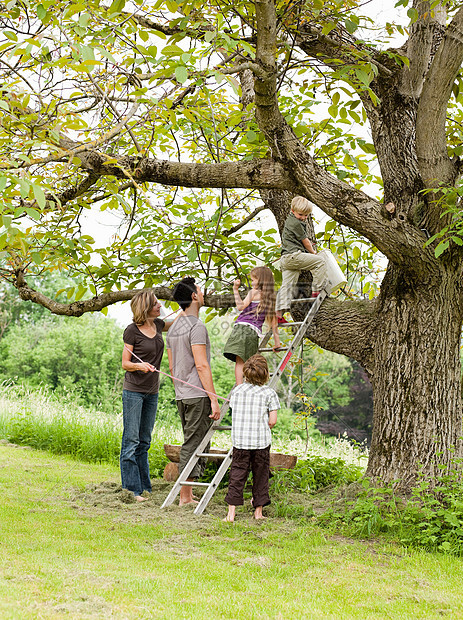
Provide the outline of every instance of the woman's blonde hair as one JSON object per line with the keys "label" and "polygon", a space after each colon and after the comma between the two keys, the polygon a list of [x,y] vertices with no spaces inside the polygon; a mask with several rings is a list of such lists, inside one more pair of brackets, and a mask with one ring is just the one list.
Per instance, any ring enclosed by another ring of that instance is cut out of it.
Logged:
{"label": "woman's blonde hair", "polygon": [[291,210],[299,214],[304,215],[308,215],[312,213],[313,209],[313,204],[305,198],[301,196],[295,196],[291,202]]}
{"label": "woman's blonde hair", "polygon": [[265,319],[267,323],[271,323],[275,315],[275,309],[276,297],[274,277],[272,272],[267,266],[263,266],[259,267],[256,267],[251,270],[250,275],[256,278],[258,283],[258,287],[261,291],[261,299],[256,309],[256,315],[264,312],[266,316]]}
{"label": "woman's blonde hair", "polygon": [[133,322],[137,325],[143,325],[147,320],[147,316],[149,312],[158,301],[154,293],[151,289],[144,289],[144,290],[137,292],[131,300],[131,308],[133,316]]}

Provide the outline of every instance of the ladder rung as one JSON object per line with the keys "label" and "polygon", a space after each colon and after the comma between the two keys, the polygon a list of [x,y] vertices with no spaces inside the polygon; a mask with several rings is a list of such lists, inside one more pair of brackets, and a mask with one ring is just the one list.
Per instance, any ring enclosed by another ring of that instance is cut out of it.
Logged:
{"label": "ladder rung", "polygon": [[227,453],[224,453],[211,452],[207,453],[199,453],[195,455],[200,458],[202,457],[204,458],[208,457],[223,458],[223,459],[227,457]]}
{"label": "ladder rung", "polygon": [[274,349],[270,347],[271,348],[263,348],[259,349],[259,352],[274,352],[278,353],[279,352],[283,352],[289,350],[289,347],[280,347],[275,351],[274,350]]}
{"label": "ladder rung", "polygon": [[314,298],[310,297],[312,298],[302,298],[294,299],[290,302],[292,303],[307,302],[313,302],[318,298]]}
{"label": "ladder rung", "polygon": [[206,487],[210,486],[210,483],[199,482],[191,481],[180,481],[180,485],[185,486],[201,486]]}
{"label": "ladder rung", "polygon": [[218,431],[231,430],[232,428],[232,426],[228,425],[220,425],[218,426],[213,426],[212,428],[213,430]]}
{"label": "ladder rung", "polygon": [[288,322],[284,323],[278,323],[278,327],[280,328],[280,327],[284,328],[289,327],[298,326],[302,325],[302,322]]}

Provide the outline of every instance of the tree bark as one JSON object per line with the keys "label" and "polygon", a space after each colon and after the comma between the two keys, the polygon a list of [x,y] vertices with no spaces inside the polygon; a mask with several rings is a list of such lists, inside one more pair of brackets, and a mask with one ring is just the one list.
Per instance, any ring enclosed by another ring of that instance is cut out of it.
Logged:
{"label": "tree bark", "polygon": [[371,377],[374,395],[374,412],[373,435],[367,474],[386,482],[397,482],[402,489],[407,489],[415,483],[420,473],[428,478],[435,479],[444,472],[456,467],[458,458],[462,455],[461,434],[462,428],[460,346],[462,315],[460,285],[456,273],[446,273],[432,281],[416,282],[400,269],[390,266],[382,287],[378,310],[377,328],[374,344],[375,370]]}

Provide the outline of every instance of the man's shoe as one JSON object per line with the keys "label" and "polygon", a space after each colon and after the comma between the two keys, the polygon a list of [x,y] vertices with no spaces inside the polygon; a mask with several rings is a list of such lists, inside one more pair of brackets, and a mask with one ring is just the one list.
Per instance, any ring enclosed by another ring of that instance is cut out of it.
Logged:
{"label": "man's shoe", "polygon": [[311,298],[317,298],[319,296],[320,292],[321,291],[313,291],[311,295]]}

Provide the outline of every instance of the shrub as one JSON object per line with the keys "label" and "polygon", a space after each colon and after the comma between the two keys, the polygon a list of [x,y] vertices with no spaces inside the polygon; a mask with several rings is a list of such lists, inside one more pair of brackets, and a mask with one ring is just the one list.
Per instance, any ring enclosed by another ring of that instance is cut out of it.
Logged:
{"label": "shrub", "polygon": [[424,480],[413,489],[409,498],[398,497],[392,487],[374,487],[369,480],[363,480],[355,499],[347,502],[340,508],[332,508],[318,518],[319,523],[328,527],[342,530],[348,535],[366,538],[380,535],[384,535],[406,546],[424,549],[428,551],[438,551],[463,557],[463,486],[458,474],[440,477],[437,485],[431,488],[429,481]]}
{"label": "shrub", "polygon": [[298,460],[294,469],[290,470],[283,470],[275,472],[273,479],[273,486],[276,491],[291,490],[305,492],[313,492],[328,486],[351,483],[360,479],[363,473],[363,468],[357,465],[347,464],[340,458],[326,458],[314,455],[302,460]]}

